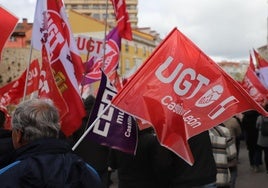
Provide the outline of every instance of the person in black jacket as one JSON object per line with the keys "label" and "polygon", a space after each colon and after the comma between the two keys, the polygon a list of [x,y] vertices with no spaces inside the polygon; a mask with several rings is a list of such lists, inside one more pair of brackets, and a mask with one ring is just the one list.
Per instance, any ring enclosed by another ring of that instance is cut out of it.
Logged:
{"label": "person in black jacket", "polygon": [[260,166],[262,163],[262,151],[261,147],[257,145],[258,135],[258,130],[256,125],[257,119],[260,114],[256,111],[254,110],[250,110],[243,113],[242,124],[244,130],[245,136],[245,140],[248,152],[248,157],[251,170],[252,170],[255,172],[259,172],[260,168]]}
{"label": "person in black jacket", "polygon": [[188,140],[194,159],[195,160],[193,166],[192,166],[187,163],[182,159],[174,154],[173,157],[172,168],[170,169],[172,172],[172,179],[170,188],[216,188],[216,175],[217,173],[216,164],[213,156],[212,147],[208,131],[205,131],[193,137]]}
{"label": "person in black jacket", "polygon": [[[75,153],[81,157],[82,159],[88,163],[93,166],[93,167],[98,173],[104,186],[105,187],[109,187],[110,183],[110,178],[108,172],[108,157],[110,149],[106,146],[103,146],[98,143],[86,138],[85,137],[74,151],[74,153]],[[85,117],[83,118],[81,127],[72,135],[72,138],[75,144],[80,138],[87,129],[89,125],[88,124],[88,120],[90,117],[91,112],[94,106],[95,100],[96,100],[94,96],[90,95],[84,100],[84,104],[86,112],[87,112]]]}
{"label": "person in black jacket", "polygon": [[79,157],[73,153],[68,142],[63,139],[59,139],[60,126],[59,121],[59,114],[57,109],[53,104],[51,100],[45,99],[34,99],[32,100],[28,100],[18,105],[12,117],[12,137],[15,150],[14,154],[11,159],[11,163],[0,170],[0,176],[1,188],[12,187],[33,187],[74,188],[100,188],[102,187],[100,179],[96,171],[90,165],[86,163]]}
{"label": "person in black jacket", "polygon": [[1,168],[6,165],[8,161],[11,154],[14,150],[12,142],[12,132],[4,127],[6,120],[6,114],[7,112],[2,108],[0,108],[0,168]]}
{"label": "person in black jacket", "polygon": [[128,154],[117,150],[112,150],[109,160],[109,166],[113,169],[117,169],[118,181],[118,188],[168,188],[169,186],[171,174],[170,175],[171,163],[171,152],[160,144],[155,133],[153,128],[149,127],[138,132],[138,140],[137,149],[135,155]]}

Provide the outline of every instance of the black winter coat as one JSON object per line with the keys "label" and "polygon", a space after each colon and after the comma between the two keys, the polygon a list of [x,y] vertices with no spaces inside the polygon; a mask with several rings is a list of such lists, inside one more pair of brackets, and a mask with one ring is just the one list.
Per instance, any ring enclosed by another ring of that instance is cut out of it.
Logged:
{"label": "black winter coat", "polygon": [[7,165],[9,160],[10,156],[14,150],[12,140],[12,132],[10,130],[6,130],[2,128],[0,128],[0,168],[1,168]]}
{"label": "black winter coat", "polygon": [[260,115],[257,111],[251,110],[243,113],[242,124],[243,128],[245,132],[245,136],[247,148],[251,150],[256,148],[257,144],[258,134],[258,130],[256,126],[256,122],[259,115]]}
{"label": "black winter coat", "polygon": [[138,143],[136,153],[135,155],[127,154],[119,151],[113,150],[110,157],[110,166],[118,171],[119,184],[118,188],[167,188],[169,184],[170,173],[171,163],[171,152],[167,149],[160,145],[155,134],[153,133],[153,129],[149,128],[138,132]]}
{"label": "black winter coat", "polygon": [[1,188],[12,187],[12,188],[25,187],[29,188],[33,187],[52,188],[101,188],[102,186],[99,177],[94,169],[86,163],[79,157],[72,152],[68,144],[62,140],[56,139],[40,139],[42,140],[35,141],[20,148],[16,151],[12,159],[13,163],[6,167],[0,170],[0,176]]}
{"label": "black winter coat", "polygon": [[217,171],[215,162],[212,151],[212,147],[208,131],[205,131],[193,137],[188,140],[189,145],[195,161],[192,167],[178,156],[174,154],[172,169],[170,169],[172,172],[172,177],[173,179],[170,188],[187,188],[204,185],[216,182],[216,175]]}

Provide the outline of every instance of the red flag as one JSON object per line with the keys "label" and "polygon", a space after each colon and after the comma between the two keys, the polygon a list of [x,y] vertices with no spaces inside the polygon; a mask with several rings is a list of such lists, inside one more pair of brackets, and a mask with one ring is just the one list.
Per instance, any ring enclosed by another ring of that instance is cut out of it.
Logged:
{"label": "red flag", "polygon": [[253,64],[253,60],[251,54],[250,55],[249,68],[255,72],[255,65]]}
{"label": "red flag", "polygon": [[254,50],[254,53],[257,64],[258,71],[256,72],[258,72],[258,76],[261,82],[265,87],[267,90],[268,88],[268,63],[258,52]]}
{"label": "red flag", "polygon": [[116,89],[118,91],[120,91],[122,89],[123,85],[123,84],[120,77],[119,76],[118,72],[116,71],[118,70],[114,70],[110,75],[109,73],[109,79],[111,83]]}
{"label": "red flag", "polygon": [[[68,112],[68,107],[61,94],[55,82],[54,78],[49,62],[46,50],[43,46],[42,51],[42,69],[40,73],[39,89],[38,96],[41,98],[49,98],[54,102],[58,109],[60,114],[60,118],[63,119],[63,118]],[[62,127],[60,127],[64,130],[66,128]],[[65,124],[61,126],[66,126],[66,124]]]}
{"label": "red flag", "polygon": [[126,9],[126,5],[125,0],[111,0],[112,4],[114,8],[115,16],[116,16],[117,26],[119,33],[121,37],[126,39],[128,40],[132,40],[132,33],[131,24],[129,20],[129,16],[127,11]]}
{"label": "red flag", "polygon": [[251,109],[255,109],[263,114],[268,115],[264,109],[252,99],[244,89],[214,62],[207,56],[185,36],[175,28],[126,84],[112,101],[113,105],[135,116],[140,119],[145,120],[154,126],[158,137],[161,144],[169,148],[191,165],[194,161],[187,140],[192,137],[221,123],[235,114]]}
{"label": "red flag", "polygon": [[33,46],[41,51],[42,43],[44,43],[49,54],[51,67],[53,70],[55,80],[59,89],[60,90],[65,101],[68,106],[69,110],[68,114],[62,119],[62,130],[66,136],[69,136],[82,125],[82,119],[85,115],[85,109],[80,94],[78,85],[81,81],[84,70],[81,59],[77,52],[77,47],[73,37],[72,37],[68,21],[63,4],[61,0],[38,0],[36,6],[33,30]]}
{"label": "red flag", "polygon": [[13,103],[14,104],[18,104],[20,100],[23,96],[23,94],[24,84],[21,84],[19,80],[20,79],[16,80],[15,80],[7,84],[1,88],[0,89],[0,98],[1,96],[0,103],[1,105],[6,106]]}
{"label": "red flag", "polygon": [[261,83],[254,70],[255,68],[252,60],[252,56],[250,54],[250,63],[246,73],[245,74],[244,79],[243,79],[241,84],[243,87],[249,94],[254,100],[260,104],[264,104],[266,97],[266,96],[268,93],[268,92],[262,83]]}
{"label": "red flag", "polygon": [[258,69],[259,68],[263,67],[267,67],[268,66],[268,62],[254,49],[253,50],[257,64]]}
{"label": "red flag", "polygon": [[[25,70],[20,77],[16,80],[9,83],[0,89],[1,104],[5,106],[9,104],[17,104],[23,96],[24,95],[25,83],[26,78],[27,70]],[[26,95],[30,94],[37,90],[38,90],[39,75],[40,69],[39,64],[37,59],[34,59],[30,65],[27,80],[26,91]]]}
{"label": "red flag", "polygon": [[[30,65],[27,79],[26,91],[26,95],[27,95],[34,92],[35,91],[37,91],[39,86],[39,80],[40,68],[39,64],[38,59],[36,59],[32,61]],[[25,76],[23,76],[24,79],[26,76],[26,71],[24,72]]]}
{"label": "red flag", "polygon": [[3,48],[7,40],[11,34],[15,27],[19,19],[14,15],[6,10],[6,9],[1,6],[0,7],[0,31],[1,35],[0,40],[0,55],[1,53]]}

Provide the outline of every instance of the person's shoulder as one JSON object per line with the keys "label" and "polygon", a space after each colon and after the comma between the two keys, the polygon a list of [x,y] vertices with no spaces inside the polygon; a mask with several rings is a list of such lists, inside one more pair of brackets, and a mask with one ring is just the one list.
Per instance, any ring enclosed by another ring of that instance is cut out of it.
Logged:
{"label": "person's shoulder", "polygon": [[5,128],[0,128],[0,138],[5,138],[13,136],[12,135],[12,131],[11,130],[3,129]]}
{"label": "person's shoulder", "polygon": [[212,130],[211,128],[211,133],[217,136],[225,137],[229,137],[230,135],[230,130],[226,127],[218,125],[219,126],[215,126]]}
{"label": "person's shoulder", "polygon": [[91,165],[87,163],[82,159],[78,156],[74,155],[74,160],[72,163],[69,173],[70,173],[69,176],[70,177],[75,180],[79,179],[79,187],[84,188],[82,187],[86,187],[89,185],[93,188],[101,188],[102,186],[101,180],[97,172]]}
{"label": "person's shoulder", "polygon": [[10,170],[11,170],[17,165],[21,162],[20,161],[16,161],[12,163],[1,169],[0,170],[0,176],[5,173],[9,171]]}

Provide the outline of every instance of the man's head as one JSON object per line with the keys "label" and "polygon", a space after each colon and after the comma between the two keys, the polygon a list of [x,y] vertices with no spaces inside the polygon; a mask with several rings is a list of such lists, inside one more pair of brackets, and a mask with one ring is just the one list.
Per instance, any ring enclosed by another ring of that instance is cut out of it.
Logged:
{"label": "man's head", "polygon": [[17,148],[30,142],[42,138],[57,138],[59,134],[60,129],[59,118],[59,114],[57,108],[54,106],[52,101],[47,99],[34,99],[28,100],[23,102],[19,104],[13,114],[12,119],[12,134],[13,144],[15,148]]}

